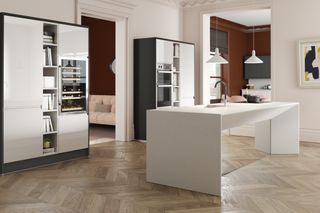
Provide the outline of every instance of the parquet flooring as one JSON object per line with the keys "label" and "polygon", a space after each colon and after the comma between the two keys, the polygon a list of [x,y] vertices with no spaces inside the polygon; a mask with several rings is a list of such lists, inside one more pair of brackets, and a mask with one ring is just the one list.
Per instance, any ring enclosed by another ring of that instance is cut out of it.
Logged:
{"label": "parquet flooring", "polygon": [[[234,212],[319,212],[320,206],[319,200],[320,196],[320,145],[305,143],[301,144],[301,154],[297,156],[270,156],[254,150],[253,139],[240,137],[225,137],[223,147],[223,169],[231,172],[223,177],[223,194],[221,199],[216,197],[174,188],[145,182],[145,144],[137,142],[112,142],[95,145],[91,148],[90,158],[71,161],[11,174],[0,177],[0,213],[39,213],[80,213],[84,212],[93,213],[107,212],[112,213],[197,213]],[[239,170],[231,171],[240,166]]]}

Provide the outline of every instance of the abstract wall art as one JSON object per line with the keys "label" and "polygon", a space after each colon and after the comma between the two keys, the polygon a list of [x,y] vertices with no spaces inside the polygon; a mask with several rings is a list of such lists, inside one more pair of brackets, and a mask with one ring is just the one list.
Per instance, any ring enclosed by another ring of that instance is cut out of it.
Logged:
{"label": "abstract wall art", "polygon": [[299,50],[299,86],[301,87],[320,88],[320,78],[319,74],[320,68],[320,39],[318,40],[302,40],[298,42]]}

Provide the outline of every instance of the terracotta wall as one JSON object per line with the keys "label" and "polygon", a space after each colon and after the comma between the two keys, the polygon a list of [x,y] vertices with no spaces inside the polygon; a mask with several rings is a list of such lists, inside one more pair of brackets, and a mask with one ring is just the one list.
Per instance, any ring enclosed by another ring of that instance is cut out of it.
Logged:
{"label": "terracotta wall", "polygon": [[[271,53],[271,34],[270,29],[269,31],[257,32],[255,32],[255,48],[257,55],[270,55]],[[248,47],[247,54],[250,55],[252,51],[253,41],[253,35],[252,33],[248,33]]]}
{"label": "terracotta wall", "polygon": [[99,95],[115,95],[115,76],[111,70],[110,70],[109,66],[115,58],[115,22],[113,22],[82,16],[82,24],[88,26],[89,26],[89,40],[90,70],[90,94]]}
{"label": "terracotta wall", "polygon": [[[252,48],[252,33],[248,27],[226,20],[219,18],[218,23],[218,28],[223,31],[228,32],[228,48],[229,50],[227,55],[223,55],[230,63],[222,66],[222,79],[228,83],[229,95],[241,95],[241,89],[244,88],[247,82],[244,78],[244,67],[243,60],[244,56],[251,54]],[[258,55],[270,55],[271,44],[270,35],[270,30],[263,32],[255,32],[255,48]],[[211,28],[215,28],[216,17],[211,17]]]}

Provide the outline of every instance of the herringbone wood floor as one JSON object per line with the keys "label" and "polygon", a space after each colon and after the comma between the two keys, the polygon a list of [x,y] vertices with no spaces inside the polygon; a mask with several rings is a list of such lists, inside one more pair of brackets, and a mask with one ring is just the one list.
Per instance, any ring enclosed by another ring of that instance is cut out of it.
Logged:
{"label": "herringbone wood floor", "polygon": [[[145,144],[137,142],[112,142],[96,145],[91,148],[91,155],[89,159],[81,159],[12,174],[0,177],[0,213],[31,212],[56,213],[87,212],[98,213],[103,212],[118,213],[157,213],[161,212],[174,213],[204,213],[227,212],[299,212],[303,213],[312,212],[319,212],[320,206],[319,200],[320,196],[320,145],[304,143],[301,147],[301,154],[297,156],[269,156],[254,150],[253,139],[241,137],[226,137],[224,141],[223,168],[228,174],[223,177],[223,195],[220,203],[220,198],[207,195],[149,183],[145,183]],[[230,173],[234,168],[241,168]]]}

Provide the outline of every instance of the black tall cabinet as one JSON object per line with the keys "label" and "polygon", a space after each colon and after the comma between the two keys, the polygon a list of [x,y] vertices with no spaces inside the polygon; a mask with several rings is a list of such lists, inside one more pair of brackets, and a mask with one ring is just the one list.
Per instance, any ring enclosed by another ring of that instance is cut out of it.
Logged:
{"label": "black tall cabinet", "polygon": [[194,105],[194,44],[190,43],[165,39],[159,38],[134,39],[134,117],[135,139],[140,140],[146,140],[146,111],[150,109],[154,109],[158,107],[173,106],[177,107],[182,106]]}

